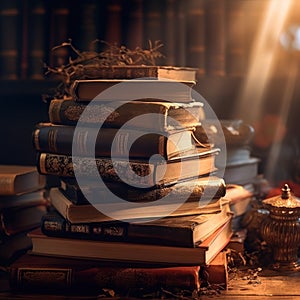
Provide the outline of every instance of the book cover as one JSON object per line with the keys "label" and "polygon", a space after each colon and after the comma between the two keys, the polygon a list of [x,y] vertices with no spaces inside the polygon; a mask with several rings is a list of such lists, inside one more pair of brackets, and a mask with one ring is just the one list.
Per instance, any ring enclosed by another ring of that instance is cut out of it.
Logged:
{"label": "book cover", "polygon": [[47,203],[46,196],[46,191],[45,189],[41,189],[39,190],[15,195],[1,196],[0,197],[0,211],[3,209],[11,208],[26,207],[33,206],[39,204],[45,204]]}
{"label": "book cover", "polygon": [[121,198],[116,202],[112,203],[111,197],[106,190],[101,191],[96,190],[96,195],[90,200],[93,201],[95,197],[97,202],[92,204],[87,204],[77,205],[71,202],[63,192],[58,188],[52,188],[50,191],[50,200],[53,206],[68,220],[73,223],[103,222],[104,221],[118,220],[135,222],[147,221],[154,218],[159,218],[171,215],[172,216],[182,216],[209,213],[217,213],[221,211],[221,200],[208,198],[208,200],[189,201],[188,193],[180,198],[173,198],[170,194],[168,200],[164,199],[158,203],[156,199],[146,202],[137,202],[133,203]]}
{"label": "book cover", "polygon": [[[175,183],[181,180],[198,177],[203,175],[207,175],[215,171],[215,157],[220,152],[218,148],[209,149],[201,148],[197,153],[172,159],[165,161],[159,159],[150,161],[146,160],[132,160],[128,161],[124,159],[114,159],[103,157],[99,158],[87,157],[77,157],[60,154],[44,153],[38,153],[37,158],[37,167],[40,174],[74,178],[75,177],[74,166],[75,165],[77,175],[93,178],[98,178],[99,174],[104,181],[123,182],[133,186],[144,187],[164,186]],[[95,166],[98,172],[94,172]]]}
{"label": "book cover", "polygon": [[168,289],[175,288],[194,291],[200,289],[200,280],[199,276],[200,266],[175,266],[171,267],[161,266],[146,266],[130,264],[125,264],[109,262],[103,262],[88,260],[84,261],[67,258],[51,257],[44,257],[26,254],[21,257],[12,264],[9,271],[9,277],[10,285],[13,291],[26,291],[44,293],[53,293],[57,292],[72,293],[98,294],[101,289],[113,289],[115,292],[125,294],[131,289],[156,290],[162,288]]}
{"label": "book cover", "polygon": [[[105,188],[107,188],[113,193],[119,197],[132,202],[147,202],[160,199],[171,193],[174,200],[179,200],[184,197],[188,196],[186,201],[193,202],[210,200],[214,199],[218,199],[225,196],[226,190],[225,183],[223,179],[224,178],[213,176],[205,176],[184,181],[180,181],[175,184],[156,188],[142,189],[133,187],[126,184],[110,182],[105,182]],[[76,180],[68,178],[61,178],[60,189],[69,200],[76,205],[89,204],[88,198],[92,197],[95,188],[98,188],[98,182],[90,182],[84,185],[82,184],[79,186]],[[99,202],[103,201],[99,194]]]}
{"label": "book cover", "polygon": [[[110,102],[92,105],[86,105],[88,103],[76,102],[71,99],[54,99],[50,102],[48,114],[52,124],[76,125],[80,117],[84,110],[88,110],[88,119],[86,123],[92,126],[103,122],[103,126],[119,128],[130,120],[133,127],[163,131],[175,129],[182,127],[198,125],[205,117],[203,103],[199,102],[183,103],[151,102],[137,101],[127,102],[126,104],[118,103],[114,105]],[[147,114],[151,114],[152,122],[147,115]],[[107,119],[102,116],[108,114]],[[144,118],[135,118],[142,115]]]}
{"label": "book cover", "polygon": [[68,238],[75,238],[92,240],[115,241],[131,242],[147,244],[154,244],[185,247],[193,247],[201,242],[220,226],[222,225],[227,218],[228,214],[231,214],[229,203],[225,200],[219,203],[221,211],[206,213],[199,212],[199,215],[177,216],[169,216],[152,221],[135,223],[116,221],[98,222],[76,223],[71,223],[56,211],[53,211],[43,216],[42,221],[41,229],[43,233],[49,236],[54,236]]}
{"label": "book cover", "polygon": [[0,226],[0,240],[5,236],[11,236],[18,233],[31,230],[40,226],[41,219],[43,215],[47,212],[47,205],[45,203],[39,204],[32,206],[22,208],[10,208],[4,209],[0,211],[0,217],[1,221]]}
{"label": "book cover", "polygon": [[184,265],[205,265],[210,263],[215,257],[227,244],[232,234],[231,223],[231,216],[229,215],[227,221],[222,225],[200,244],[195,247],[182,247],[147,244],[120,242],[97,241],[55,237],[50,237],[43,234],[40,230],[36,230],[29,233],[33,246],[31,253],[36,255],[51,256],[57,256],[82,259],[104,260],[108,260],[130,262],[157,263]]}
{"label": "book cover", "polygon": [[34,166],[9,165],[0,165],[0,195],[4,196],[7,195],[14,195],[27,192],[30,192],[34,190],[40,189],[44,187],[46,183],[46,177],[39,174],[36,167]]}
{"label": "book cover", "polygon": [[45,152],[72,155],[72,150],[79,155],[89,155],[90,151],[91,145],[95,144],[94,151],[96,157],[110,157],[149,158],[153,155],[158,154],[167,159],[177,156],[187,151],[195,149],[197,141],[194,138],[192,128],[160,133],[154,133],[144,130],[132,129],[126,128],[121,130],[114,128],[98,128],[87,127],[81,128],[76,131],[74,126],[60,125],[55,125],[51,123],[38,123],[33,133],[33,144],[35,149],[40,152]]}
{"label": "book cover", "polygon": [[197,83],[194,81],[183,81],[179,82],[175,80],[163,79],[155,80],[157,79],[80,79],[73,82],[70,88],[70,96],[76,101],[89,102],[93,100],[98,101],[117,101],[146,100],[146,99],[163,101],[188,103],[193,101],[192,94],[192,87]]}

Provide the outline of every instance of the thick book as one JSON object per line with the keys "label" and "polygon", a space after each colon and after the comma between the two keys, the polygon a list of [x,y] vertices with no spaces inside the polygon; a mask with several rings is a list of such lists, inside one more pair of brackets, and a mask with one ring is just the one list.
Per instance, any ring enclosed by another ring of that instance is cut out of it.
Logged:
{"label": "thick book", "polygon": [[[54,124],[76,125],[82,114],[86,109],[89,116],[87,120],[80,120],[80,122],[94,125],[102,123],[107,127],[119,128],[124,125],[129,120],[132,127],[163,131],[194,126],[198,125],[205,117],[203,103],[199,102],[183,103],[155,102],[133,101],[125,103],[107,102],[99,104],[89,105],[83,102],[77,102],[67,98],[65,99],[53,99],[50,103],[48,113],[50,122]],[[144,118],[135,118],[142,115]],[[107,118],[102,117],[108,113]]]}
{"label": "thick book", "polygon": [[[98,178],[94,176],[100,175],[103,180],[118,182],[125,182],[131,185],[141,187],[147,187],[162,186],[175,183],[181,180],[198,177],[203,175],[207,175],[215,171],[215,157],[219,152],[219,148],[201,148],[197,153],[167,160],[158,159],[150,161],[137,159],[128,161],[125,159],[112,160],[111,158],[103,157],[96,158],[88,157],[76,157],[69,155],[46,153],[38,153],[37,162],[37,167],[40,173],[46,175],[55,175],[65,177],[75,178],[75,173],[86,178]],[[93,174],[92,170],[94,170],[96,165],[97,174]],[[76,168],[74,172],[74,163]]]}
{"label": "thick book", "polygon": [[30,192],[44,187],[46,183],[46,177],[40,174],[35,166],[8,165],[0,165],[0,195],[14,195],[22,193]]}
{"label": "thick book", "polygon": [[125,79],[148,78],[167,79],[179,81],[196,81],[197,72],[197,68],[185,67],[168,66],[138,65],[127,65],[119,66],[121,65],[109,66],[101,66],[87,65],[85,70],[85,74],[86,78],[93,79]]}
{"label": "thick book", "polygon": [[124,79],[80,79],[74,81],[70,89],[70,94],[75,101],[89,102],[93,100],[97,102],[108,101],[115,101],[150,100],[154,100],[172,102],[181,102],[188,103],[193,101],[192,92],[192,87],[197,83],[194,81],[183,81],[179,82],[174,80],[161,79],[157,80],[149,79],[132,79],[128,80]]}
{"label": "thick book", "polygon": [[[91,204],[76,205],[69,200],[59,188],[52,188],[50,191],[50,200],[52,204],[61,215],[72,223],[78,223],[99,222],[115,220],[130,221],[135,221],[148,220],[152,218],[159,218],[171,215],[172,216],[179,216],[200,214],[209,213],[216,213],[221,211],[221,199],[216,199],[205,201],[188,201],[188,193],[185,194],[186,198],[170,198],[159,203],[153,200],[148,202],[142,202],[130,203],[121,199],[117,203],[112,203],[105,190],[101,196],[101,190],[97,196],[102,198],[99,203]],[[109,211],[109,216],[104,213]]]}
{"label": "thick book", "polygon": [[0,241],[7,236],[11,236],[15,234],[31,230],[40,226],[42,217],[47,211],[47,205],[44,203],[38,205],[21,208],[17,208],[3,209],[0,213]]}
{"label": "thick book", "polygon": [[44,257],[26,254],[11,264],[9,271],[9,281],[11,289],[16,292],[25,291],[33,293],[56,293],[58,292],[71,293],[99,294],[102,289],[111,289],[118,293],[125,294],[132,289],[143,289],[146,291],[153,290],[168,289],[199,290],[201,281],[199,276],[200,266],[174,266],[170,267],[162,266],[147,266],[106,262],[102,262],[90,260],[86,261],[74,259],[57,257]]}
{"label": "thick book", "polygon": [[184,265],[208,265],[222,249],[226,246],[230,239],[232,234],[231,223],[231,217],[229,214],[226,222],[222,225],[200,244],[193,247],[183,247],[146,244],[123,242],[95,241],[70,238],[52,237],[44,235],[40,230],[34,230],[28,234],[32,241],[33,247],[31,253],[37,255],[66,257],[82,259],[107,260],[130,262],[158,263]]}
{"label": "thick book", "polygon": [[[223,178],[214,176],[204,176],[186,181],[181,181],[169,186],[155,188],[143,189],[133,187],[126,184],[110,182],[105,182],[105,189],[108,188],[111,192],[119,197],[131,202],[146,202],[158,200],[172,193],[172,197],[174,201],[182,199],[186,197],[188,202],[205,201],[214,199],[218,199],[226,195],[226,187]],[[65,178],[61,178],[60,189],[72,203],[79,205],[91,203],[89,201],[95,192],[99,193],[98,200],[94,198],[93,203],[101,202],[106,198],[106,193],[99,189],[99,184],[97,181],[79,185],[75,179]]]}
{"label": "thick book", "polygon": [[154,221],[134,223],[117,221],[105,222],[72,223],[55,211],[50,212],[42,217],[41,229],[43,233],[49,236],[66,237],[93,240],[119,241],[152,244],[188,247],[193,247],[201,242],[206,238],[215,230],[225,222],[227,215],[231,213],[228,201],[222,201],[221,206],[221,212],[211,213],[187,216],[170,217],[160,218]]}
{"label": "thick book", "polygon": [[0,196],[0,211],[4,209],[13,208],[27,207],[32,206],[43,203],[45,204],[47,203],[46,196],[46,191],[45,189],[41,189],[39,190],[33,191],[31,192],[14,195],[4,196]]}
{"label": "thick book", "polygon": [[[159,133],[142,130],[126,128],[127,129],[107,128],[101,128],[99,129],[91,127],[75,128],[74,126],[62,125],[54,125],[51,123],[38,123],[33,133],[33,144],[35,149],[40,152],[45,152],[72,155],[72,150],[75,150],[78,155],[89,155],[91,148],[93,149],[96,157],[102,157],[145,158],[149,158],[156,154],[160,155],[166,159],[169,159],[185,152],[196,149],[197,140],[193,137],[193,129],[190,128]],[[95,147],[91,147],[94,143]]]}

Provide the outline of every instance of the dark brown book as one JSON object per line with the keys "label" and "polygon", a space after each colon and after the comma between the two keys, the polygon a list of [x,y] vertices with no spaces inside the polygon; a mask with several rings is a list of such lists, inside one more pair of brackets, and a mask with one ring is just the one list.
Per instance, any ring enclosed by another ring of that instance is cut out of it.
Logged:
{"label": "dark brown book", "polygon": [[172,267],[146,266],[108,262],[84,261],[76,259],[52,257],[43,257],[26,254],[21,257],[10,266],[9,271],[10,285],[13,291],[25,291],[33,293],[37,292],[50,293],[63,292],[72,294],[76,293],[97,294],[103,289],[113,289],[114,291],[123,295],[132,289],[141,289],[147,291],[151,290],[168,289],[198,290],[200,287],[199,266],[177,266]]}
{"label": "dark brown book", "polygon": [[[56,211],[50,212],[42,217],[41,231],[48,236],[66,237],[92,240],[115,241],[131,242],[147,244],[154,244],[185,247],[193,247],[201,242],[220,226],[231,212],[229,206],[229,202],[224,199],[218,202],[221,212],[215,211],[212,207],[210,212],[208,208],[204,208],[202,214],[199,208],[199,215],[175,216],[169,216],[151,221],[133,223],[129,222],[114,221],[100,222],[74,223],[70,222]],[[93,217],[91,214],[90,220],[94,221]],[[84,206],[81,210],[85,210]],[[206,209],[208,213],[205,213]]]}
{"label": "dark brown book", "polygon": [[30,192],[44,187],[46,183],[46,177],[39,174],[37,168],[34,166],[10,165],[0,165],[0,195],[14,195],[27,192]]}
{"label": "dark brown book", "polygon": [[1,210],[0,213],[1,222],[0,226],[0,239],[6,236],[10,236],[18,233],[27,231],[31,230],[40,226],[42,216],[47,212],[47,207],[46,203],[41,201],[43,203],[33,206],[27,207],[9,208]]}
{"label": "dark brown book", "polygon": [[[205,201],[214,199],[218,199],[225,196],[226,190],[225,183],[222,177],[211,176],[207,177],[203,176],[203,177],[193,179],[186,181],[182,181],[172,185],[157,188],[143,189],[137,188],[117,182],[105,182],[105,188],[107,188],[113,193],[119,197],[132,202],[145,202],[154,201],[166,196],[171,193],[174,200],[179,200],[187,197],[187,201],[192,202],[192,201],[196,202],[201,200]],[[84,185],[82,184],[79,186],[75,179],[63,178],[61,180],[60,189],[67,197],[71,202],[77,205],[86,204],[90,203],[87,198],[93,197],[94,190],[98,187],[97,182],[89,182]],[[104,201],[100,194],[99,197],[98,202]],[[105,197],[105,193],[103,190],[103,197]],[[96,201],[92,203],[98,203]]]}
{"label": "dark brown book", "polygon": [[108,196],[106,190],[102,191],[96,190],[97,194],[90,198],[91,204],[87,204],[77,205],[73,203],[67,197],[59,188],[52,188],[50,191],[50,200],[52,204],[61,215],[69,221],[73,223],[104,222],[105,221],[120,220],[130,222],[137,222],[148,221],[154,218],[156,219],[168,216],[181,216],[211,213],[219,213],[221,210],[221,199],[214,199],[210,198],[206,199],[192,201],[188,193],[184,193],[181,198],[173,197],[170,194],[168,199],[164,199],[159,203],[154,199],[151,201],[130,203],[124,199],[125,201],[120,197],[118,203],[112,203],[110,194]]}
{"label": "dark brown book", "polygon": [[[219,148],[208,149],[204,148],[200,148],[198,152],[193,154],[171,159],[167,161],[159,159],[155,159],[150,162],[147,160],[138,160],[114,159],[102,157],[100,158],[72,156],[68,155],[47,153],[38,153],[37,162],[37,166],[40,173],[46,175],[54,175],[64,177],[69,177],[73,178],[78,175],[93,179],[98,178],[99,173],[103,180],[117,182],[125,182],[131,185],[145,188],[146,187],[163,186],[175,183],[181,180],[189,179],[212,173],[216,170],[215,165],[215,157],[219,152]],[[93,172],[95,165],[98,172]],[[74,171],[74,163],[76,167],[76,171]]]}
{"label": "dark brown book", "polygon": [[205,8],[206,0],[192,0],[187,2],[186,33],[187,37],[186,38],[187,65],[189,66],[198,68],[198,75],[203,76],[206,72],[206,64],[205,66],[206,59],[206,55],[205,28],[206,6]]}
{"label": "dark brown book", "polygon": [[245,3],[242,1],[229,0],[226,4],[226,15],[227,35],[226,58],[226,73],[230,76],[241,76],[246,74],[246,68],[247,62],[246,53],[250,51],[246,47],[246,25],[247,12],[244,7]]}
{"label": "dark brown book", "polygon": [[223,224],[201,243],[195,247],[183,247],[136,243],[100,241],[87,240],[70,238],[54,237],[46,236],[39,230],[35,230],[29,233],[29,236],[32,240],[33,247],[31,253],[36,255],[51,256],[56,256],[83,259],[108,260],[130,262],[159,263],[185,265],[205,265],[210,263],[222,249],[226,246],[230,239],[232,234],[231,223],[231,216],[229,215]]}
{"label": "dark brown book", "polygon": [[19,78],[20,74],[21,43],[22,37],[22,1],[14,0],[3,0],[0,4],[0,71],[0,79],[15,80]]}
{"label": "dark brown book", "polygon": [[[133,127],[162,131],[176,129],[182,127],[193,126],[197,125],[205,118],[205,114],[202,102],[180,103],[156,102],[131,101],[125,104],[119,103],[112,104],[110,102],[92,105],[87,105],[87,103],[77,102],[70,99],[53,99],[50,103],[48,114],[50,121],[54,124],[76,125],[83,112],[87,109],[89,117],[86,123],[91,125],[95,125],[103,122],[103,126],[119,128],[130,120]],[[109,113],[106,119],[102,116]],[[135,118],[141,116],[143,114],[143,118]],[[146,114],[152,114],[148,117]]]}
{"label": "dark brown book", "polygon": [[3,209],[11,208],[26,207],[32,206],[43,203],[45,204],[46,202],[46,190],[44,189],[40,189],[40,190],[14,195],[4,196],[0,196],[0,211]]}
{"label": "dark brown book", "polygon": [[197,141],[194,137],[192,128],[160,133],[153,133],[143,130],[134,129],[100,128],[102,129],[84,127],[76,130],[74,126],[60,125],[54,125],[51,123],[38,123],[33,133],[33,144],[36,150],[42,152],[57,153],[61,154],[72,155],[72,151],[80,155],[89,155],[92,147],[96,157],[102,157],[137,158],[149,158],[153,155],[158,154],[167,159],[177,156],[185,152],[195,149]]}
{"label": "dark brown book", "polygon": [[48,6],[46,2],[42,0],[36,0],[32,1],[28,1],[28,18],[27,22],[28,30],[27,34],[28,44],[27,43],[28,51],[27,49],[28,55],[28,77],[26,78],[33,79],[44,79],[43,72],[44,63],[48,57],[48,41],[47,37],[48,33],[48,24],[49,20],[47,10],[48,12]]}
{"label": "dark brown book", "polygon": [[90,102],[93,100],[97,102],[110,101],[118,101],[147,100],[145,99],[160,101],[189,103],[193,101],[192,94],[192,87],[197,83],[192,80],[180,81],[165,79],[133,79],[129,80],[123,79],[82,79],[80,80],[74,80],[70,89],[70,95],[75,101]]}

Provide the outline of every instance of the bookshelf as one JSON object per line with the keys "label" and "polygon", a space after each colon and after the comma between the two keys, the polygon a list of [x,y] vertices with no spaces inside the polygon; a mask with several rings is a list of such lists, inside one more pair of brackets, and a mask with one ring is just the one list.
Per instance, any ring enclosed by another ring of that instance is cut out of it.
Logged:
{"label": "bookshelf", "polygon": [[[88,0],[83,2],[66,0],[45,1],[41,0],[3,0],[0,4],[0,22],[1,26],[0,35],[1,46],[0,51],[0,102],[6,111],[0,123],[3,136],[7,130],[7,121],[14,122],[14,140],[23,138],[21,128],[33,126],[35,119],[47,119],[47,106],[41,101],[41,95],[55,86],[55,82],[43,79],[43,62],[52,65],[59,63],[66,63],[71,49],[63,48],[51,53],[50,49],[70,39],[76,48],[82,50],[101,50],[101,45],[89,43],[96,39],[103,40],[113,43],[128,45],[132,49],[137,46],[145,47],[150,39],[161,39],[164,46],[161,50],[166,57],[164,64],[196,67],[200,69],[196,90],[203,96],[212,107],[219,118],[249,118],[248,112],[238,112],[236,108],[245,96],[243,92],[244,85],[249,77],[249,67],[251,63],[251,50],[255,44],[255,38],[262,27],[271,4],[271,0],[217,0],[218,6],[214,6],[215,0],[201,1],[189,0],[188,4],[183,0],[173,0],[153,1],[152,6],[145,0],[118,0],[110,1]],[[248,93],[255,101],[251,106],[261,105],[261,114],[270,113],[279,114],[285,93],[289,68],[287,67],[292,55],[278,43],[275,50],[277,58],[271,75],[265,83],[261,103],[257,104],[256,93]],[[298,11],[299,1],[293,0],[285,22],[283,22],[283,31],[292,22],[299,23],[300,19],[294,11]],[[291,118],[288,126],[293,129],[297,118],[295,111],[297,107],[295,103],[300,93],[296,85],[291,96]],[[15,143],[13,139],[6,142],[9,147],[0,151],[0,161],[5,162],[9,156],[11,161],[16,158],[9,154]],[[14,118],[16,107],[26,110],[26,116],[22,120]],[[30,147],[27,143],[24,162],[32,161]],[[262,71],[254,72],[255,82],[262,82]],[[16,40],[12,34],[7,34],[7,26],[20,37]],[[221,72],[216,71],[217,66],[222,68]],[[292,58],[299,62],[297,55]],[[30,140],[28,131],[26,137]],[[213,62],[218,62],[218,66]]]}

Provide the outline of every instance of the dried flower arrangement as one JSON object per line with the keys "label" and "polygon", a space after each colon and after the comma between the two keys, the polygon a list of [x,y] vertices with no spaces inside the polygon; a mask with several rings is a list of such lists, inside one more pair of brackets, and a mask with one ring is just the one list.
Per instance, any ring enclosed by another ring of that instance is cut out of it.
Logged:
{"label": "dried flower arrangement", "polygon": [[45,69],[45,76],[50,77],[54,77],[60,82],[52,95],[46,95],[42,97],[46,101],[50,100],[53,98],[62,98],[70,96],[70,87],[75,80],[80,79],[89,79],[96,78],[97,74],[96,70],[100,67],[123,66],[150,66],[155,66],[157,59],[163,58],[163,54],[158,50],[164,45],[157,41],[153,43],[149,40],[149,49],[144,49],[137,47],[132,50],[123,45],[120,46],[101,41],[96,40],[92,43],[100,43],[104,45],[104,50],[98,52],[94,51],[81,51],[75,48],[71,39],[68,41],[54,47],[51,51],[56,51],[59,49],[66,47],[70,50],[75,58],[69,57],[68,63],[66,65],[54,66],[44,65]]}

